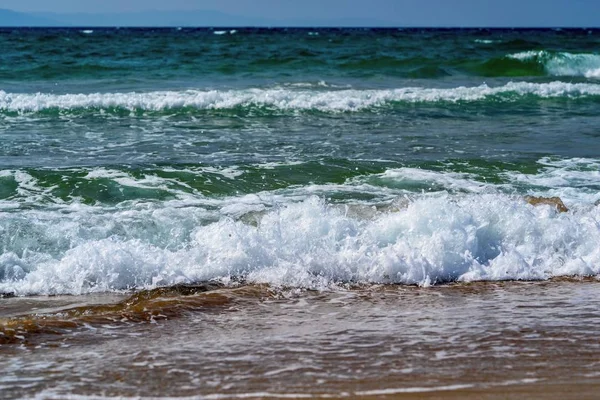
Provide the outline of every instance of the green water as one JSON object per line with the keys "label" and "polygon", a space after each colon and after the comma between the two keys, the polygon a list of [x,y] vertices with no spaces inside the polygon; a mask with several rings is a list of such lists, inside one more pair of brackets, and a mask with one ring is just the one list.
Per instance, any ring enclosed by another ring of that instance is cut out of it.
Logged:
{"label": "green water", "polygon": [[[3,29],[0,37],[0,291],[20,293],[84,293],[252,274],[258,270],[268,274],[254,280],[272,282],[267,268],[290,268],[286,285],[314,285],[304,276],[322,276],[324,280],[417,283],[463,279],[499,279],[538,279],[567,273],[591,275],[600,267],[588,242],[597,237],[595,204],[600,198],[600,30],[350,29],[235,29]],[[569,218],[529,208],[521,199],[526,195],[559,196],[574,213]],[[506,253],[515,255],[509,265],[524,265],[522,274],[496,271]],[[534,248],[523,248],[522,237],[536,237]],[[404,203],[411,204],[404,220],[395,215]],[[525,223],[520,232],[503,223],[514,218],[514,224]],[[349,247],[358,253],[350,262],[345,257]],[[306,244],[292,234],[302,227]],[[213,237],[221,239],[207,243],[198,238]],[[340,209],[348,220],[338,221]],[[454,236],[466,238],[458,245]],[[370,218],[381,218],[374,227]]]}

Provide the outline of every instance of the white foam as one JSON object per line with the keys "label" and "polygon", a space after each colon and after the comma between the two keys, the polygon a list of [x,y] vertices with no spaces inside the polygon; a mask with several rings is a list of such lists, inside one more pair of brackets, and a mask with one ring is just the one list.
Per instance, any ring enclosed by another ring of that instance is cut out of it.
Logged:
{"label": "white foam", "polygon": [[542,50],[543,51],[527,51],[509,55],[507,57],[523,61],[534,60],[545,66],[544,67],[549,74],[555,76],[583,76],[589,78],[600,78],[600,55],[596,54],[576,53],[561,52],[555,53]]}
{"label": "white foam", "polygon": [[600,70],[600,55],[592,54],[579,54],[562,53],[550,58],[546,63],[546,68],[551,75],[560,76],[584,76],[588,78],[598,77],[598,74]]}
{"label": "white foam", "polygon": [[481,193],[491,188],[493,186],[477,181],[475,175],[472,174],[442,171],[440,172],[415,168],[401,168],[399,169],[390,169],[379,175],[380,178],[386,180],[394,180],[402,182],[412,182],[438,185],[442,187],[446,190],[450,190],[463,191],[475,193]]}
{"label": "white foam", "polygon": [[[16,191],[16,196],[8,200],[0,200],[0,208],[14,208],[23,205],[27,206],[41,202],[48,198],[53,198],[51,193],[57,186],[44,187],[40,185],[37,179],[25,171],[19,170],[0,170],[0,177],[7,178],[12,177],[17,184]],[[59,202],[61,200],[55,199]]]}
{"label": "white foam", "polygon": [[522,61],[527,60],[531,60],[542,56],[546,54],[546,52],[544,51],[537,51],[529,50],[531,51],[526,51],[508,55],[507,57],[510,58],[520,60]]}
{"label": "white foam", "polygon": [[[576,212],[558,213],[550,206],[533,207],[519,197],[496,194],[472,194],[456,195],[440,194],[415,198],[406,209],[380,214],[371,219],[355,218],[315,197],[298,203],[279,206],[264,213],[256,227],[223,215],[212,223],[207,223],[206,211],[198,208],[163,208],[147,205],[111,213],[89,207],[66,214],[58,212],[0,213],[0,224],[13,233],[15,223],[29,230],[18,238],[10,238],[0,261],[0,292],[26,294],[85,293],[236,277],[245,277],[248,281],[298,287],[326,288],[341,282],[401,283],[427,285],[441,282],[460,281],[521,279],[527,280],[569,275],[600,275],[600,207],[593,207]],[[47,247],[35,249],[32,244],[46,243]]]}
{"label": "white foam", "polygon": [[[231,167],[223,167],[219,168],[215,167],[201,167],[200,169],[193,171],[188,169],[187,172],[198,174],[206,173],[217,174],[222,176],[228,179],[234,179],[238,177],[243,175],[246,171],[239,169],[236,165]],[[173,169],[172,171],[182,172],[186,172],[186,170],[177,170]]]}
{"label": "white foam", "polygon": [[584,75],[587,78],[600,78],[600,66],[599,68],[591,69],[587,70]]}
{"label": "white foam", "polygon": [[353,86],[349,84],[342,85],[330,83],[322,80],[315,82],[300,82],[286,83],[280,86],[284,87],[301,88],[324,88],[345,89],[349,89]]}
{"label": "white foam", "polygon": [[600,200],[598,189],[600,185],[600,160],[587,158],[553,159],[545,157],[537,161],[542,167],[540,171],[535,174],[526,174],[518,172],[506,172],[502,174],[515,186],[524,185],[528,188],[529,194],[544,196],[557,196],[567,203],[579,204],[583,206],[593,204]]}
{"label": "white foam", "polygon": [[281,161],[279,162],[268,162],[256,164],[253,164],[254,167],[262,169],[275,169],[281,167],[283,167],[301,165],[305,163],[302,161]]}
{"label": "white foam", "polygon": [[89,171],[86,176],[86,179],[100,179],[104,178],[107,179],[120,178],[128,175],[122,171],[114,170],[108,170],[105,168],[98,168]]}
{"label": "white foam", "polygon": [[466,389],[471,388],[475,386],[474,384],[455,384],[457,385],[452,385],[432,387],[407,387],[401,388],[383,389],[364,391],[359,391],[354,393],[355,395],[360,396],[386,396],[398,394],[417,393],[440,392],[452,391]]}
{"label": "white foam", "polygon": [[547,157],[544,157],[537,161],[539,164],[552,167],[565,168],[575,168],[596,169],[600,168],[600,159],[586,158],[579,158],[559,159]]}
{"label": "white foam", "polygon": [[600,84],[556,82],[547,83],[510,82],[502,86],[492,87],[485,85],[444,89],[412,87],[381,90],[360,90],[354,89],[334,90],[255,89],[222,91],[212,90],[162,91],[142,93],[112,93],[66,94],[60,95],[44,93],[29,94],[25,93],[7,93],[0,90],[0,110],[19,112],[37,112],[50,109],[66,110],[98,108],[121,108],[131,110],[156,111],[185,108],[208,109],[227,109],[250,106],[262,106],[282,110],[314,110],[338,112],[343,111],[359,111],[367,108],[384,106],[394,102],[418,103],[423,102],[471,102],[493,97],[510,102],[521,96],[536,96],[542,98],[553,98],[560,97],[577,98],[591,96],[600,96]]}

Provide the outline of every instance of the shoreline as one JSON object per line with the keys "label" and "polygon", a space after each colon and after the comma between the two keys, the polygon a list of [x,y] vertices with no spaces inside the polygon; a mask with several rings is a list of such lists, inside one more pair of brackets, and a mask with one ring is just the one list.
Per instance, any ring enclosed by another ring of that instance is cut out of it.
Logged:
{"label": "shoreline", "polygon": [[[80,301],[82,296],[54,298],[53,313],[14,318],[26,332],[16,333],[13,343],[0,345],[5,362],[0,368],[0,386],[9,398],[35,397],[39,398],[92,397],[101,392],[103,398],[189,398],[206,399],[295,397],[304,398],[497,399],[507,398],[576,399],[594,398],[600,385],[596,381],[600,351],[597,336],[600,317],[600,282],[596,279],[566,279],[538,282],[485,282],[424,287],[392,285],[374,285],[335,291],[279,290],[263,285],[247,285],[234,288],[201,286],[157,289],[126,296],[88,296],[89,305],[66,308],[66,303]],[[28,298],[4,299],[4,302],[28,302]]]}

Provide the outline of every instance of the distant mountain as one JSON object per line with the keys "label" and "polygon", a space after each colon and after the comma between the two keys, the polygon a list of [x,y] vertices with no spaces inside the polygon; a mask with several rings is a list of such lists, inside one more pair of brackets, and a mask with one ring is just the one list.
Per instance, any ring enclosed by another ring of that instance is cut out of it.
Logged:
{"label": "distant mountain", "polygon": [[150,26],[154,27],[169,26],[206,26],[210,27],[223,26],[260,26],[271,25],[273,21],[255,18],[249,18],[227,14],[216,11],[193,10],[191,11],[150,11],[119,13],[67,13],[63,14],[51,13],[36,13],[35,16],[50,20],[58,21],[67,26],[81,26],[110,27],[119,26],[138,27],[142,26],[146,27]]}
{"label": "distant mountain", "polygon": [[22,13],[9,10],[0,10],[0,26],[54,26],[103,27],[208,27],[277,27],[304,26],[315,27],[338,26],[390,26],[394,24],[373,20],[350,19],[330,20],[275,20],[260,18],[238,16],[210,10],[160,11],[155,10],[139,12],[116,13]]}
{"label": "distant mountain", "polygon": [[41,16],[18,12],[6,9],[0,9],[0,27],[19,27],[48,26],[52,26],[61,25],[57,21]]}

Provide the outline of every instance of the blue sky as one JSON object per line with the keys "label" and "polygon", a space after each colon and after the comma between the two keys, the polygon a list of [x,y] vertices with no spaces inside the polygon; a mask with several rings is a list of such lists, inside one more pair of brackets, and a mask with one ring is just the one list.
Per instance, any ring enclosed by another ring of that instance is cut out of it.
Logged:
{"label": "blue sky", "polygon": [[278,20],[303,19],[315,20],[332,19],[352,19],[363,18],[385,21],[400,25],[441,26],[560,26],[600,26],[600,0],[390,0],[0,0],[0,8],[6,8],[18,11],[39,12],[125,12],[148,10],[214,10],[246,17],[258,17]]}

